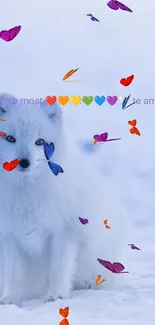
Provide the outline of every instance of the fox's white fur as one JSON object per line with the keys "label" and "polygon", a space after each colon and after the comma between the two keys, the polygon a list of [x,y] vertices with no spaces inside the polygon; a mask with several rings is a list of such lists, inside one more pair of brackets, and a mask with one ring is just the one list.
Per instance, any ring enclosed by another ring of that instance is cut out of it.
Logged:
{"label": "fox's white fur", "polygon": [[[19,166],[11,172],[6,171],[0,166],[0,299],[1,303],[18,303],[23,300],[27,300],[44,296],[45,301],[62,297],[68,297],[72,289],[101,288],[95,284],[96,276],[104,271],[105,287],[111,286],[114,275],[105,269],[98,263],[97,258],[101,258],[106,260],[123,262],[120,255],[123,245],[124,224],[123,219],[124,212],[117,208],[117,184],[114,184],[112,189],[104,188],[104,179],[99,177],[95,171],[90,168],[90,164],[77,149],[70,137],[66,138],[60,108],[57,104],[50,106],[45,101],[40,105],[27,105],[2,103],[0,110],[0,117],[8,121],[0,123],[0,129],[17,139],[15,143],[9,143],[6,139],[0,138],[0,159],[1,163],[17,158],[30,160],[30,165],[27,171],[21,171]],[[56,177],[49,168],[47,163],[37,159],[45,159],[43,147],[35,145],[35,141],[40,138],[44,139],[47,143],[54,142],[55,150],[52,160],[63,168],[65,172]],[[104,228],[103,221],[107,216],[107,212],[110,217],[111,231]],[[79,217],[86,218],[90,221],[87,225],[81,225]],[[13,98],[9,95],[3,94],[0,97],[1,102],[6,98]],[[113,194],[113,200],[110,199]]]}

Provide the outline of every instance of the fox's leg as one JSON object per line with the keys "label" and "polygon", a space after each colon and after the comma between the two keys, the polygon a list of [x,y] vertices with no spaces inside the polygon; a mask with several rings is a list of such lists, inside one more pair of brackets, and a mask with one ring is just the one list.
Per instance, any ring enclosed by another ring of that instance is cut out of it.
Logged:
{"label": "fox's leg", "polygon": [[60,234],[53,237],[50,242],[50,257],[49,280],[49,287],[47,296],[45,298],[45,302],[48,301],[56,300],[58,298],[67,298],[69,295],[72,284],[72,278],[74,270],[76,256],[77,250],[77,246],[75,242],[69,237],[67,233],[65,234]]}
{"label": "fox's leg", "polygon": [[[0,304],[13,304],[20,305],[20,303],[19,290],[18,292],[19,286],[15,282],[17,278],[16,269],[17,262],[19,261],[19,257],[16,245],[16,242],[12,239],[14,238],[9,237],[9,238],[4,239],[2,245],[4,261],[4,287],[2,296],[0,298]],[[18,268],[18,272],[19,274],[19,270]],[[17,285],[16,287],[14,286]]]}

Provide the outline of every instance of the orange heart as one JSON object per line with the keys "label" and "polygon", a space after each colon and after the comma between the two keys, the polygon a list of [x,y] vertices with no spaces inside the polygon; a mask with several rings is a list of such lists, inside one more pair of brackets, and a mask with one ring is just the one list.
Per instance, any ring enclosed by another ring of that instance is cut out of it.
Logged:
{"label": "orange heart", "polygon": [[133,134],[138,134],[136,135],[141,136],[140,132],[136,127],[132,127],[130,130],[130,133]]}
{"label": "orange heart", "polygon": [[[96,279],[96,285],[102,284],[103,282],[105,282],[105,279],[101,280],[101,275],[98,275]],[[101,281],[100,280],[101,280]]]}
{"label": "orange heart", "polygon": [[58,100],[61,105],[67,105],[65,104],[69,101],[69,97],[67,96],[60,96],[59,95]]}
{"label": "orange heart", "polygon": [[3,168],[8,171],[12,171],[14,169],[19,165],[20,161],[21,160],[16,159],[14,160],[9,163],[10,162],[6,162],[3,164]]}
{"label": "orange heart", "polygon": [[68,317],[69,311],[69,307],[65,307],[67,308],[61,309],[63,308],[59,309],[59,314],[63,317],[65,318]]}
{"label": "orange heart", "polygon": [[62,319],[64,320],[60,321],[59,325],[69,325],[69,321],[66,319]]}
{"label": "orange heart", "polygon": [[136,118],[135,120],[129,121],[128,120],[128,124],[134,127],[136,126],[137,122]]}
{"label": "orange heart", "polygon": [[47,96],[46,98],[46,102],[50,105],[52,106],[56,101],[57,97],[56,99],[56,96],[51,96],[53,97]]}

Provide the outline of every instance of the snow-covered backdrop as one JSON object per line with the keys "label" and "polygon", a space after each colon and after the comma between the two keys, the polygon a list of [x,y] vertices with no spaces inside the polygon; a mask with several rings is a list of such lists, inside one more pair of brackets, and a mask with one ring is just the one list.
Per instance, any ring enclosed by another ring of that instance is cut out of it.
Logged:
{"label": "snow-covered backdrop", "polygon": [[[101,182],[112,188],[114,183],[119,185],[120,201],[126,208],[126,218],[131,220],[134,226],[133,237],[128,241],[140,247],[142,251],[133,251],[127,245],[126,266],[129,273],[126,278],[126,282],[119,291],[81,292],[75,292],[72,300],[38,305],[33,302],[20,309],[14,306],[0,306],[0,320],[3,325],[25,325],[30,324],[45,325],[58,325],[61,319],[58,312],[61,307],[70,306],[69,325],[151,325],[155,324],[155,147],[154,143],[155,135],[155,105],[149,105],[143,104],[144,98],[155,98],[154,76],[155,40],[154,32],[155,22],[154,18],[155,4],[153,0],[124,0],[126,5],[132,9],[133,13],[121,11],[114,11],[107,7],[105,0],[79,0],[35,1],[8,0],[1,3],[1,9],[0,30],[8,29],[18,25],[22,25],[21,33],[11,42],[7,43],[0,39],[0,69],[1,73],[0,92],[8,92],[21,98],[42,98],[48,95],[82,95],[126,96],[130,94],[132,98],[139,98],[143,102],[139,105],[134,105],[122,112],[120,103],[111,106],[105,102],[101,107],[94,103],[87,107],[83,104],[76,107],[69,103],[63,107],[64,118],[68,131],[74,138],[78,145],[82,147],[82,143],[91,141],[94,134],[107,131],[110,137],[122,137],[121,141],[99,146],[99,149],[91,153],[84,153],[94,164],[94,173],[100,173]],[[63,83],[61,80],[64,74],[77,67],[81,68],[71,79],[84,79],[82,83]],[[141,133],[141,137],[130,134],[128,120],[137,119],[138,127]],[[130,86],[126,88],[120,85],[119,80],[132,74],[136,77]],[[93,22],[85,14],[91,13],[101,21]]]}

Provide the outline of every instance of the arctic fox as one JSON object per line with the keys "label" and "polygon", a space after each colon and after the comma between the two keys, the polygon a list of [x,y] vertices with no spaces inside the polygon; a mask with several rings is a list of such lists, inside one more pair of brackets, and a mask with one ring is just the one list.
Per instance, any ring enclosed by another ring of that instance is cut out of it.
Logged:
{"label": "arctic fox", "polygon": [[[6,133],[5,137],[0,137],[0,262],[0,304],[6,304],[11,303],[18,304],[22,301],[41,297],[45,301],[50,301],[60,298],[69,297],[74,289],[102,288],[95,284],[97,275],[104,271],[105,282],[103,286],[105,288],[112,285],[112,278],[113,274],[105,269],[98,263],[97,258],[120,262],[124,229],[123,216],[123,211],[117,207],[117,196],[116,183],[111,190],[104,187],[104,182],[90,166],[90,162],[77,150],[71,134],[66,135],[67,131],[63,125],[63,120],[60,107],[56,102],[52,107],[42,100],[41,104],[21,104],[18,100],[13,101],[14,97],[3,93],[0,97],[0,118],[7,121],[0,121],[0,130]],[[56,177],[49,168],[43,149],[43,141],[49,143],[53,142],[56,149],[51,159],[63,168],[64,172]],[[14,170],[9,172],[3,169],[3,163],[18,158],[20,163]],[[108,212],[111,230],[105,230],[103,222]],[[83,226],[78,217],[86,219],[90,222]],[[111,203],[111,195],[113,195],[113,199]],[[10,105],[9,99],[13,100]]]}

